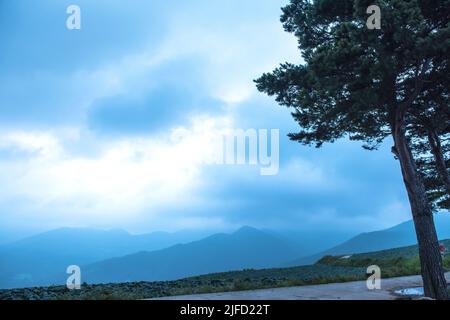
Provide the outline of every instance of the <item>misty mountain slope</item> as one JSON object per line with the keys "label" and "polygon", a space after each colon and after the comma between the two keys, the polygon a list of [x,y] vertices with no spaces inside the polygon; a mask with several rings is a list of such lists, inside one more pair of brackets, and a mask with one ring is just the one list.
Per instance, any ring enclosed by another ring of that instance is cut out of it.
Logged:
{"label": "misty mountain slope", "polygon": [[[329,255],[352,254],[377,251],[413,245],[417,244],[413,220],[408,221],[388,229],[360,234],[339,245],[311,256],[301,258],[284,264],[286,266],[290,266],[311,264],[315,262],[325,255]],[[446,239],[450,238],[450,215],[449,213],[435,215],[436,230],[440,239]]]}
{"label": "misty mountain slope", "polygon": [[150,252],[142,252],[124,257],[110,259],[82,267],[83,281],[90,283],[99,283],[141,281],[171,280],[196,275],[250,268],[263,268],[275,266],[299,253],[297,249],[282,239],[271,234],[248,227],[244,227],[231,234],[217,234],[195,242],[175,246],[162,250]]}
{"label": "misty mountain slope", "polygon": [[81,229],[63,228],[39,234],[10,244],[0,246],[0,288],[31,286],[47,284],[49,275],[65,271],[68,265],[83,265],[110,258],[133,253],[144,250],[151,251],[198,239],[205,235],[192,232],[181,232],[173,233],[157,232],[141,235],[132,235],[122,230],[111,230],[107,231],[91,229]]}
{"label": "misty mountain slope", "polygon": [[261,230],[281,238],[295,246],[303,256],[307,256],[312,255],[330,248],[331,247],[343,242],[356,234],[349,231],[338,230],[333,230],[330,228],[318,230],[310,230],[302,228],[298,229],[295,229],[296,226],[290,226],[290,229],[273,230],[269,229],[261,229]]}

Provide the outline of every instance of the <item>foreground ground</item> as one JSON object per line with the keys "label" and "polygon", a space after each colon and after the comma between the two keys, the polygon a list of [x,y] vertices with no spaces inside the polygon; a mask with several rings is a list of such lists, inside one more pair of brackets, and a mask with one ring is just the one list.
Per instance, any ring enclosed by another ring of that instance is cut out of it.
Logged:
{"label": "foreground ground", "polygon": [[[401,298],[393,292],[399,289],[422,286],[422,280],[420,276],[410,276],[406,277],[401,277],[386,279],[382,280],[381,284],[382,288],[379,290],[368,290],[365,281],[358,281],[343,283],[337,283],[296,287],[280,288],[232,292],[192,295],[188,295],[160,298],[160,300],[392,300]],[[446,273],[446,278],[450,283],[450,273]]]}

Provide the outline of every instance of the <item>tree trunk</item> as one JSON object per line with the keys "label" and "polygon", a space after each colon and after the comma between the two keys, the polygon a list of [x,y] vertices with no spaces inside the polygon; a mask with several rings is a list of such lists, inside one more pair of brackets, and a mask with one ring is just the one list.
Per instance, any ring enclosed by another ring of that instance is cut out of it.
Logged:
{"label": "tree trunk", "polygon": [[444,157],[443,157],[441,144],[440,139],[436,131],[431,128],[428,128],[428,140],[431,147],[431,151],[434,157],[435,161],[436,168],[440,179],[443,183],[446,191],[449,196],[450,194],[450,176],[447,170]]}
{"label": "tree trunk", "polygon": [[406,131],[404,123],[403,114],[397,114],[393,132],[396,152],[401,166],[402,175],[407,192],[411,208],[418,242],[422,277],[424,285],[424,291],[426,296],[436,299],[448,299],[449,295],[446,280],[444,274],[438,239],[434,223],[433,215],[430,204],[427,198],[424,184],[422,179],[418,172],[409,144],[406,138]]}

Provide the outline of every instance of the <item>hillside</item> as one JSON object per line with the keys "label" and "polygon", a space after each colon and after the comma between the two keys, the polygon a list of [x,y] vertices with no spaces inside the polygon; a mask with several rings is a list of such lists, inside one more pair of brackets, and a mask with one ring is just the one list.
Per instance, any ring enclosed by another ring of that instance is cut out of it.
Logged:
{"label": "hillside", "polygon": [[[189,232],[168,233],[158,232],[141,235],[132,235],[122,230],[105,231],[90,229],[76,229],[64,228],[40,234],[8,245],[0,246],[0,288],[26,287],[64,283],[67,276],[65,272],[68,265],[76,264],[82,267],[83,279],[91,283],[173,280],[196,275],[249,268],[287,267],[312,264],[324,256],[377,251],[415,244],[415,235],[412,222],[410,221],[389,229],[361,234],[337,246],[314,255],[304,256],[310,252],[313,241],[311,235],[293,234],[245,227],[232,234],[217,234],[204,238],[199,233]],[[450,238],[450,214],[436,216],[436,223],[440,238]]]}
{"label": "hillside", "polygon": [[[367,266],[374,264],[382,265],[382,277],[386,278],[418,274],[420,270],[417,254],[417,245],[369,253],[356,254],[344,259],[340,256],[327,256],[314,265],[286,268],[262,269],[258,270],[250,269],[239,271],[209,274],[172,281],[154,282],[145,281],[103,284],[83,284],[82,290],[70,291],[63,286],[7,290],[0,290],[0,299],[95,299],[138,299],[163,297],[177,295],[206,293],[286,287],[365,280],[367,278],[366,271]],[[445,269],[450,271],[450,257],[448,254],[444,260]],[[444,240],[445,245],[450,248],[450,240]]]}
{"label": "hillside", "polygon": [[231,234],[217,234],[198,241],[178,245],[168,248],[151,252],[141,252],[123,257],[110,259],[82,267],[84,280],[90,283],[98,283],[136,281],[172,280],[196,275],[249,268],[264,268],[276,266],[299,253],[298,249],[282,239],[265,232],[249,227],[244,227]]}
{"label": "hillside", "polygon": [[[319,260],[321,257],[329,255],[341,255],[355,253],[371,252],[400,247],[415,245],[417,242],[414,226],[412,221],[408,221],[388,229],[360,234],[341,244],[316,254],[310,256],[304,257],[288,262],[284,266],[306,265],[311,264]],[[450,238],[450,214],[435,214],[435,222],[438,235],[440,239],[446,239]]]}
{"label": "hillside", "polygon": [[141,235],[132,235],[122,230],[105,231],[92,229],[78,229],[64,228],[40,234],[0,247],[0,288],[11,288],[41,286],[64,282],[67,277],[65,271],[68,265],[78,265],[82,267],[83,277],[92,282],[115,282],[144,279],[149,280],[163,280],[180,278],[192,275],[246,268],[259,268],[275,266],[303,254],[303,249],[281,235],[263,231],[248,227],[244,227],[232,234],[216,234],[205,238],[200,232],[182,232],[172,233],[158,232]]}
{"label": "hillside", "polygon": [[[409,246],[397,248],[378,251],[373,252],[361,253],[351,255],[348,260],[362,260],[366,259],[383,260],[387,260],[401,258],[409,259],[410,258],[418,257],[419,253],[418,246],[414,244],[413,246]],[[442,240],[441,242],[447,249],[447,253],[450,249],[450,240],[448,239],[446,240]]]}
{"label": "hillside", "polygon": [[177,244],[192,241],[201,238],[202,234],[191,232],[181,232],[173,233],[157,232],[140,235],[132,235],[122,230],[108,230],[63,228],[39,234],[10,244],[0,246],[0,288],[21,287],[49,284],[48,276],[60,271],[65,272],[66,267],[73,264],[80,265],[87,264],[113,257],[129,254],[144,250],[157,250]]}

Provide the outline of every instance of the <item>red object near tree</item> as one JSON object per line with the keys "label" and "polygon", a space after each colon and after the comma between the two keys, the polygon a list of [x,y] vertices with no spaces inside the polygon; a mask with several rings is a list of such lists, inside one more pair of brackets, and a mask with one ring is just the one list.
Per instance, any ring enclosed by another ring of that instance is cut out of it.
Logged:
{"label": "red object near tree", "polygon": [[444,254],[446,250],[446,249],[445,245],[441,243],[439,246],[439,247],[441,254]]}

